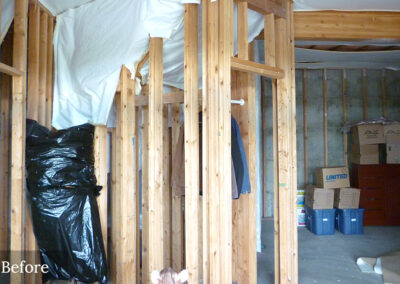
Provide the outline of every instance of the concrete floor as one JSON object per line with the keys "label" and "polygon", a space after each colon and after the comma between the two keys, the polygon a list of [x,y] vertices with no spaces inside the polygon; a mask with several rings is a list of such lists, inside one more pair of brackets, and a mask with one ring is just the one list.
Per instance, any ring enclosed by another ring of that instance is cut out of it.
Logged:
{"label": "concrete floor", "polygon": [[[400,227],[364,227],[364,235],[344,235],[336,231],[334,235],[328,236],[316,236],[305,228],[299,228],[298,233],[299,263],[299,284],[320,283],[367,284],[383,284],[382,276],[361,273],[356,264],[356,259],[361,256],[370,257],[377,257],[384,254],[400,250]],[[262,243],[264,248],[262,252],[258,254],[258,283],[267,284],[274,283],[274,272],[273,231],[273,221],[269,220],[263,220],[262,227]]]}

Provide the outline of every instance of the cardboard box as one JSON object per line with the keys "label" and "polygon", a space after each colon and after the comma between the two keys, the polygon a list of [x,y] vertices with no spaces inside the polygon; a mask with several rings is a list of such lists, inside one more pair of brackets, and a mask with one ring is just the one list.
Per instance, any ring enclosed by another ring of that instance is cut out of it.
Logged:
{"label": "cardboard box", "polygon": [[363,165],[379,164],[379,144],[363,145],[351,144],[350,155],[350,161],[353,163]]}
{"label": "cardboard box", "polygon": [[365,125],[360,125],[352,127],[352,140],[353,144],[365,145],[372,144],[376,144],[385,143],[384,135],[383,134],[384,130],[383,129],[383,125],[379,124],[363,124]]}
{"label": "cardboard box", "polygon": [[333,208],[334,198],[334,191],[333,189],[329,189],[319,188],[314,185],[307,185],[306,188],[305,203],[307,207],[314,209],[331,209]]}
{"label": "cardboard box", "polygon": [[350,209],[359,208],[360,193],[360,189],[356,188],[337,188],[339,189],[335,189],[334,202],[334,207],[340,209]]}
{"label": "cardboard box", "polygon": [[315,174],[316,182],[317,187],[327,189],[347,187],[350,187],[349,172],[347,167],[336,167],[334,168],[318,168],[315,170]]}
{"label": "cardboard box", "polygon": [[385,141],[386,143],[395,144],[400,144],[400,124],[390,124],[382,126],[384,127],[384,133]]}
{"label": "cardboard box", "polygon": [[400,164],[400,144],[392,144],[388,143],[387,145],[386,143],[386,163],[389,164]]}

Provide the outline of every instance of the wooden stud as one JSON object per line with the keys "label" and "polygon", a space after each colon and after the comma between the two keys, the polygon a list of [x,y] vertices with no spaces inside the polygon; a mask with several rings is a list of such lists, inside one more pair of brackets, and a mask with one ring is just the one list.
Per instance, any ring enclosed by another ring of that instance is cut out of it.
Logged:
{"label": "wooden stud", "polygon": [[142,283],[149,283],[150,277],[151,272],[149,268],[149,181],[148,183],[149,177],[149,137],[148,110],[148,106],[143,106],[142,109],[142,174],[142,274]]}
{"label": "wooden stud", "polygon": [[386,119],[387,113],[387,109],[386,92],[386,73],[384,69],[382,71],[381,81],[382,103],[382,114]]}
{"label": "wooden stud", "polygon": [[42,125],[46,125],[46,111],[47,107],[46,103],[47,79],[47,51],[48,43],[47,45],[48,35],[48,14],[44,12],[40,12],[40,29],[39,52],[39,89],[38,122]]}
{"label": "wooden stud", "polygon": [[[184,232],[183,211],[183,197],[179,196],[172,196],[172,268],[176,271],[181,271],[184,267],[184,238],[183,230]],[[172,153],[173,158],[176,154],[176,146],[178,141],[180,129],[180,104],[175,102],[172,106],[172,131],[171,135]]]}
{"label": "wooden stud", "polygon": [[[343,69],[342,73],[343,89],[343,123],[346,124],[347,122],[347,80],[346,69]],[[344,142],[344,162],[346,167],[348,167],[348,134],[346,133],[345,132],[343,136]]]}
{"label": "wooden stud", "polygon": [[184,35],[185,39],[184,50],[185,75],[184,88],[184,109],[185,125],[184,129],[185,147],[185,220],[187,220],[185,228],[186,236],[185,248],[186,250],[186,267],[189,272],[189,278],[188,282],[197,284],[200,280],[199,275],[199,188],[200,184],[199,161],[199,110],[198,87],[198,4],[185,4],[184,23]]}
{"label": "wooden stud", "polygon": [[163,42],[162,38],[150,38],[149,63],[149,95],[148,118],[148,142],[149,146],[148,161],[148,194],[149,234],[149,246],[148,250],[149,264],[149,271],[164,269],[163,236],[163,194],[162,190],[163,170],[163,151],[162,128],[163,118],[162,109],[163,103],[162,99],[163,81]]}
{"label": "wooden stud", "polygon": [[[11,143],[12,147],[11,156],[11,178],[10,207],[11,217],[10,240],[10,251],[14,252],[10,257],[10,264],[18,264],[23,258],[22,252],[24,248],[24,212],[25,204],[24,200],[25,160],[26,102],[26,81],[27,53],[27,30],[28,0],[15,0],[14,17],[13,63],[14,67],[24,72],[24,76],[14,76],[12,80],[12,114]],[[23,274],[17,273],[10,275],[10,283],[23,283]]]}
{"label": "wooden stud", "polygon": [[97,185],[102,186],[102,190],[100,191],[100,195],[97,200],[98,204],[103,240],[106,253],[107,251],[107,214],[108,210],[107,206],[108,200],[107,172],[108,162],[108,150],[107,135],[108,135],[106,126],[98,125],[95,126],[94,143],[94,161],[95,173],[97,181]]}
{"label": "wooden stud", "polygon": [[117,228],[118,232],[117,241],[116,267],[117,283],[135,283],[136,279],[136,239],[138,236],[136,234],[136,223],[136,200],[138,197],[135,190],[136,182],[134,154],[134,144],[137,143],[135,135],[135,86],[134,81],[130,79],[130,71],[124,66],[121,72],[121,94],[118,101],[117,123],[116,127],[117,143],[117,156],[117,185],[115,198],[117,198],[117,215],[119,218]]}
{"label": "wooden stud", "polygon": [[304,150],[304,184],[307,185],[308,183],[308,174],[309,176],[308,169],[308,136],[307,115],[307,71],[305,68],[303,71],[303,134],[304,138],[303,142]]}
{"label": "wooden stud", "polygon": [[367,120],[368,119],[368,115],[367,106],[368,105],[367,100],[367,78],[366,69],[363,69],[362,73],[363,79],[363,120]]}
{"label": "wooden stud", "polygon": [[[35,120],[41,123],[40,118],[40,105],[41,105],[39,89],[40,60],[40,31],[41,33],[40,24],[40,9],[38,5],[29,5],[29,16],[28,59],[28,94],[27,99],[28,101],[27,118]],[[29,252],[26,256],[25,255],[27,263],[36,264],[36,255],[31,252],[37,251],[37,246],[34,234],[31,215],[28,203],[26,204],[25,233],[25,250]],[[26,279],[27,283],[35,283],[37,275],[33,274],[27,274]]]}
{"label": "wooden stud", "polygon": [[268,122],[266,110],[267,106],[267,100],[265,92],[265,78],[261,77],[260,76],[261,84],[261,100],[262,122],[262,152],[263,164],[262,168],[263,182],[262,198],[263,208],[262,210],[263,214],[263,218],[267,218],[267,181],[268,183],[267,174],[267,169],[268,171],[267,162],[267,120]]}
{"label": "wooden stud", "polygon": [[48,35],[47,44],[47,70],[46,75],[47,73],[46,84],[46,127],[51,128],[52,115],[53,95],[53,44],[54,22],[54,18],[50,16],[48,18],[48,23],[47,28],[48,26],[47,37]]}
{"label": "wooden stud", "polygon": [[[0,228],[0,261],[8,261],[8,256],[7,251],[9,250],[8,245],[8,231],[9,209],[9,192],[10,188],[9,179],[10,170],[9,166],[10,158],[9,160],[10,140],[10,112],[11,106],[10,102],[11,98],[11,79],[9,75],[1,74],[0,114],[0,176],[0,223],[3,224]],[[2,60],[7,64],[11,64],[12,54],[12,36],[6,36],[3,44],[1,47]]]}
{"label": "wooden stud", "polygon": [[[232,221],[231,176],[231,132],[230,102],[231,96],[231,57],[233,53],[232,25],[233,19],[233,3],[229,1],[208,2],[208,0],[203,3],[203,9],[207,9],[203,22],[207,23],[203,32],[203,71],[207,74],[203,81],[203,114],[202,121],[203,157],[203,166],[207,168],[207,173],[202,177],[206,177],[203,183],[203,203],[206,197],[206,202],[203,206],[204,213],[207,217],[204,221],[203,229],[207,228],[205,235],[207,239],[204,247],[203,263],[207,263],[204,272],[207,283],[232,283],[232,277]],[[218,186],[218,191],[211,190]]]}
{"label": "wooden stud", "polygon": [[[111,172],[110,193],[111,203],[110,201],[111,209],[111,245],[109,259],[110,257],[110,276],[112,283],[117,283],[117,275],[118,271],[117,266],[117,252],[119,224],[118,207],[119,206],[117,196],[117,140],[116,129],[112,128],[110,131],[111,135]],[[116,124],[119,124],[119,118],[118,113],[120,113],[119,105],[120,94],[116,94],[114,98],[114,102],[116,114]]]}
{"label": "wooden stud", "polygon": [[135,136],[137,141],[134,146],[135,148],[135,161],[136,165],[135,169],[136,179],[135,189],[137,198],[136,199],[136,240],[136,255],[135,253],[136,261],[136,283],[141,283],[141,278],[140,267],[141,263],[140,259],[141,249],[141,245],[140,212],[141,205],[140,194],[140,188],[141,190],[140,180],[139,175],[140,177],[140,147],[141,141],[139,141],[140,137],[141,127],[141,108],[136,107],[135,116]]}
{"label": "wooden stud", "polygon": [[344,41],[348,40],[357,41],[382,39],[387,40],[400,40],[400,12],[357,11],[312,11],[310,12],[296,12],[294,16],[295,36],[296,40],[340,40]]}
{"label": "wooden stud", "polygon": [[[203,190],[202,203],[202,242],[203,244],[202,249],[203,283],[208,284],[210,281],[209,244],[209,228],[210,224],[209,211],[209,200],[208,193],[206,189],[208,184],[208,146],[206,142],[207,140],[207,131],[202,127],[202,156],[200,157],[202,161],[202,169],[201,167],[202,175],[202,186]],[[208,114],[206,110],[208,109],[208,104],[207,100],[208,92],[207,85],[208,87],[208,72],[212,67],[208,64],[209,52],[209,42],[207,41],[209,34],[209,28],[208,24],[210,21],[208,20],[209,14],[208,9],[209,2],[205,0],[202,4],[202,77],[202,96],[201,94],[202,102],[202,126],[206,124]]]}
{"label": "wooden stud", "polygon": [[[276,66],[276,62],[275,58],[276,54],[275,39],[275,15],[271,13],[264,16],[264,52],[265,62],[267,65],[275,67]],[[276,80],[272,80],[272,92],[273,102],[276,95]],[[275,191],[275,187],[277,183],[277,167],[274,166],[274,193]],[[266,165],[266,150],[267,146],[264,142],[264,155],[263,157],[265,160],[264,164]],[[266,129],[267,120],[266,116],[262,119],[264,120],[265,127]],[[265,115],[265,111],[266,103],[265,101],[264,105],[264,117]],[[273,125],[273,134],[276,129],[275,125]],[[275,250],[278,250],[277,246],[275,246]],[[265,179],[264,184],[268,183]],[[275,145],[275,140],[273,140],[273,144]],[[262,97],[266,100],[265,95]],[[264,78],[263,80],[265,85]],[[275,149],[274,154],[275,156]],[[266,169],[263,170],[266,171]]]}
{"label": "wooden stud", "polygon": [[327,114],[328,116],[327,110],[328,112],[327,95],[327,70],[323,68],[323,116],[324,142],[324,166],[328,168],[328,121]]}
{"label": "wooden stud", "polygon": [[29,10],[29,36],[28,63],[28,104],[27,117],[34,120],[38,121],[39,117],[39,78],[40,70],[39,66],[40,64],[39,60],[40,46],[40,9],[38,5],[30,5]]}
{"label": "wooden stud", "polygon": [[162,189],[163,197],[163,231],[164,267],[171,267],[172,247],[172,199],[172,190],[170,176],[171,178],[171,161],[170,142],[171,138],[168,124],[169,120],[169,107],[166,103],[163,107],[162,137],[163,141],[163,191]]}
{"label": "wooden stud", "polygon": [[290,106],[290,131],[291,137],[290,142],[291,142],[290,146],[291,162],[290,167],[292,180],[289,205],[290,215],[290,229],[291,229],[289,237],[290,241],[290,247],[291,255],[290,253],[291,273],[290,280],[294,283],[298,283],[298,252],[297,213],[297,139],[296,137],[297,133],[296,112],[296,93],[295,70],[295,53],[294,24],[293,1],[288,1],[288,15],[287,20],[289,40],[288,38],[289,52],[288,56],[289,58],[289,72],[288,74],[290,82],[289,97],[291,105]]}
{"label": "wooden stud", "polygon": [[[254,75],[247,73],[237,73],[232,75],[232,99],[236,100],[241,99],[245,100],[245,106],[232,105],[232,115],[237,121],[239,125],[248,163],[252,193],[241,195],[239,199],[233,201],[233,235],[232,239],[233,253],[233,281],[240,283],[257,283],[256,239],[256,204],[255,200],[256,178],[255,174],[256,170],[256,128],[255,123],[256,119],[255,114],[256,112]],[[248,7],[246,2],[240,2],[238,5],[238,16],[241,20],[238,23],[238,58],[245,60],[250,59],[249,55],[249,51],[254,52],[254,46],[249,49],[247,19]]]}
{"label": "wooden stud", "polygon": [[287,21],[280,19],[276,19],[276,50],[277,54],[276,58],[277,66],[283,68],[286,75],[285,79],[278,79],[277,84],[277,102],[278,106],[277,110],[278,140],[278,164],[279,186],[278,206],[279,214],[279,263],[274,264],[279,266],[279,275],[274,276],[277,283],[297,283],[297,227],[295,215],[296,209],[296,204],[295,200],[297,191],[297,185],[295,180],[296,174],[296,139],[294,78],[294,47],[292,17],[293,9],[291,3],[288,2],[287,17]]}

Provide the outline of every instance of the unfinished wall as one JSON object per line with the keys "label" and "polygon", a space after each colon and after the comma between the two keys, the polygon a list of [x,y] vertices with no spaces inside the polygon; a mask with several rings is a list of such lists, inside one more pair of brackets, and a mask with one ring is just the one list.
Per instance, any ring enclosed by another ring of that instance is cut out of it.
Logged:
{"label": "unfinished wall", "polygon": [[[400,121],[400,71],[382,70],[373,70],[349,69],[345,70],[329,69],[326,73],[326,92],[325,96],[327,108],[327,166],[339,166],[345,164],[344,138],[340,129],[343,125],[345,114],[349,122],[357,122],[365,118],[370,119],[378,118],[386,114],[386,118]],[[324,166],[324,96],[324,70],[302,70],[296,70],[297,124],[297,151],[298,173],[298,188],[303,188],[306,182],[313,183],[315,168]],[[272,144],[272,109],[271,80],[265,79],[264,95],[266,96],[266,105],[267,127],[264,136],[264,142],[267,146],[267,159],[266,168],[267,182],[265,186],[265,216],[273,216],[273,167]],[[343,90],[345,80],[348,86]],[[344,95],[348,102],[344,105]],[[305,169],[305,159],[308,164]],[[308,171],[307,176],[304,174]],[[306,132],[304,127],[306,124]]]}

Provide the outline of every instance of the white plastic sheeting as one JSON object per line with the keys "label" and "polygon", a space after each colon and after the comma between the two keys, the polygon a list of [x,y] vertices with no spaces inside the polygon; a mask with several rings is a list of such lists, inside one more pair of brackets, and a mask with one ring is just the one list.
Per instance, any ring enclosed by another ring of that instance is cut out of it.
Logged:
{"label": "white plastic sheeting", "polygon": [[106,124],[108,116],[118,82],[121,67],[124,63],[133,72],[135,62],[138,62],[147,51],[149,36],[169,38],[182,21],[183,7],[179,0],[164,1],[160,0],[134,1],[126,0],[103,0],[89,3],[78,8],[69,10],[57,17],[57,23],[54,35],[55,75],[53,115],[53,127],[60,129],[88,122],[96,124]]}
{"label": "white plastic sheeting", "polygon": [[92,1],[94,0],[67,0],[69,1],[63,0],[39,0],[53,15],[57,15],[61,13],[66,11],[66,10],[75,8]]}
{"label": "white plastic sheeting", "polygon": [[[165,85],[171,86],[182,89],[184,88],[184,26],[182,21],[176,33],[172,36],[170,40],[164,40],[164,49],[163,60],[164,66],[163,77],[164,75],[163,81]],[[249,30],[248,39],[250,43],[262,30],[264,26],[263,16],[256,12],[249,10],[248,21],[248,32]],[[237,6],[234,4],[234,53],[237,54]],[[199,46],[199,85],[201,89],[202,66],[201,65],[202,47],[200,43]],[[148,62],[141,71],[141,73],[145,80],[148,75]],[[200,23],[199,26],[199,43],[201,42],[202,32]],[[201,11],[199,11],[199,20],[201,20]]]}
{"label": "white plastic sheeting", "polygon": [[325,51],[297,48],[295,49],[296,67],[299,68],[318,69],[325,68],[374,68],[378,69],[385,68],[395,70],[400,70],[400,51],[360,52],[343,52]]}
{"label": "white plastic sheeting", "polygon": [[7,33],[10,26],[12,22],[14,15],[14,0],[3,0],[1,3],[1,25],[0,23],[1,29],[0,42],[2,42]]}
{"label": "white plastic sheeting", "polygon": [[[96,124],[106,124],[119,78],[120,68],[124,63],[134,73],[134,63],[138,62],[147,51],[149,36],[166,38],[164,46],[164,84],[182,88],[184,83],[183,14],[183,5],[180,0],[167,1],[163,0],[133,1],[123,0],[106,0],[92,2],[75,9],[69,10],[57,17],[57,24],[54,37],[55,55],[55,84],[54,88],[53,125],[57,130],[88,122]],[[263,16],[253,11],[249,11],[249,41],[256,37],[263,28]],[[147,74],[149,68],[143,67],[143,76]]]}
{"label": "white plastic sheeting", "polygon": [[400,1],[398,0],[342,0],[294,0],[294,10],[299,11],[325,10],[348,10],[346,11],[361,10],[392,11],[396,11],[400,10]]}

